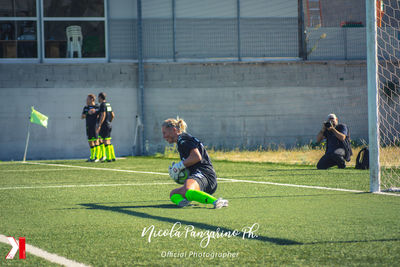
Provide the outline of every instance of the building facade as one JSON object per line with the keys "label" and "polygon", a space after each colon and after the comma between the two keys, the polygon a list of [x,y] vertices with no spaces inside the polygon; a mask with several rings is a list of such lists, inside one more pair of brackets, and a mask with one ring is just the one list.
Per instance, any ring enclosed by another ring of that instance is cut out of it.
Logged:
{"label": "building facade", "polygon": [[[365,44],[365,28],[346,28],[339,25],[351,15],[330,21],[326,2],[321,10],[322,28],[307,24],[308,9],[305,1],[289,0],[282,1],[246,0],[197,1],[191,0],[136,0],[19,0],[14,1],[0,0],[0,95],[2,100],[0,120],[4,127],[0,134],[0,160],[21,160],[23,155],[31,105],[49,117],[49,127],[32,126],[28,159],[61,158],[78,158],[87,156],[87,145],[84,126],[80,116],[87,94],[106,92],[116,114],[112,138],[118,155],[161,152],[166,145],[160,133],[161,122],[166,118],[180,116],[188,122],[189,131],[205,141],[208,146],[227,149],[303,145],[313,140],[327,114],[334,112],[351,128],[353,138],[367,138],[367,114]],[[319,38],[325,32],[326,38]]]}

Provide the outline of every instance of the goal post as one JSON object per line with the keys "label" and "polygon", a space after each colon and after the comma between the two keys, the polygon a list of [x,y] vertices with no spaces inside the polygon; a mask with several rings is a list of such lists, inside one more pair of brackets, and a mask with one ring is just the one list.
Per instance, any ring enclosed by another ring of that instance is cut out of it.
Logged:
{"label": "goal post", "polygon": [[367,77],[368,99],[368,120],[369,138],[370,182],[370,192],[380,192],[380,175],[379,152],[379,122],[378,124],[379,100],[377,66],[377,35],[376,12],[376,0],[366,0],[366,27],[367,57]]}
{"label": "goal post", "polygon": [[366,0],[367,42],[368,116],[370,163],[370,192],[400,192],[400,26],[400,2],[389,0]]}

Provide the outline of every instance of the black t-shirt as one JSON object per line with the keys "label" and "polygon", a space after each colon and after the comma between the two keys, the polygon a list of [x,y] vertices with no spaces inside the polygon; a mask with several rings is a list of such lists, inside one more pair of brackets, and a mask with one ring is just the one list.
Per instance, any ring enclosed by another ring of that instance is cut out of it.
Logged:
{"label": "black t-shirt", "polygon": [[188,167],[190,173],[194,173],[197,171],[201,171],[205,176],[212,177],[216,177],[216,175],[212,164],[208,154],[202,143],[196,138],[186,133],[182,133],[178,138],[177,145],[181,160],[184,160],[188,158],[192,149],[197,148],[202,156],[202,160],[194,165]]}
{"label": "black t-shirt", "polygon": [[[327,142],[327,146],[326,153],[333,153],[336,149],[340,148],[344,148],[344,146],[343,142],[338,139],[333,132],[326,130],[324,133],[325,138],[326,136]],[[334,128],[338,131],[343,134],[347,136],[348,134],[348,129],[346,125],[344,124],[339,124]]]}
{"label": "black t-shirt", "polygon": [[112,115],[111,117],[112,108],[109,102],[103,102],[100,104],[100,108],[99,113],[105,112],[105,119],[103,124],[110,125],[111,125]]}
{"label": "black t-shirt", "polygon": [[[99,106],[97,105],[88,105],[83,108],[82,115],[86,115],[86,126],[91,127],[95,127],[97,123],[97,119],[99,112]],[[89,114],[89,110],[92,110],[90,109],[95,109],[95,113],[91,114]]]}

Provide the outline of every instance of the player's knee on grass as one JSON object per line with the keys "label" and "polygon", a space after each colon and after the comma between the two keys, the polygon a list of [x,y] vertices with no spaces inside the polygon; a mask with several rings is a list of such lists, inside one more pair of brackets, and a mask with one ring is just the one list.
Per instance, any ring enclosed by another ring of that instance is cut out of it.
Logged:
{"label": "player's knee on grass", "polygon": [[184,197],[180,194],[172,194],[170,197],[171,200],[174,204],[179,205],[179,204],[183,199],[184,201]]}
{"label": "player's knee on grass", "polygon": [[170,194],[170,198],[175,194],[179,194],[183,196],[185,195],[186,191],[187,190],[181,190],[185,188],[182,187],[178,187],[180,188],[177,188],[171,191]]}

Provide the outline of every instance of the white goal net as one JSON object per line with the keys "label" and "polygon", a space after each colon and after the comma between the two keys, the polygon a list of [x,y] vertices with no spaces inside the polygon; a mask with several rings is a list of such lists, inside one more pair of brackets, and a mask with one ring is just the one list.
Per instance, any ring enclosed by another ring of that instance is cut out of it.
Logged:
{"label": "white goal net", "polygon": [[396,0],[383,0],[377,2],[376,8],[377,38],[377,69],[378,108],[379,150],[380,180],[380,191],[400,192],[400,1]]}

